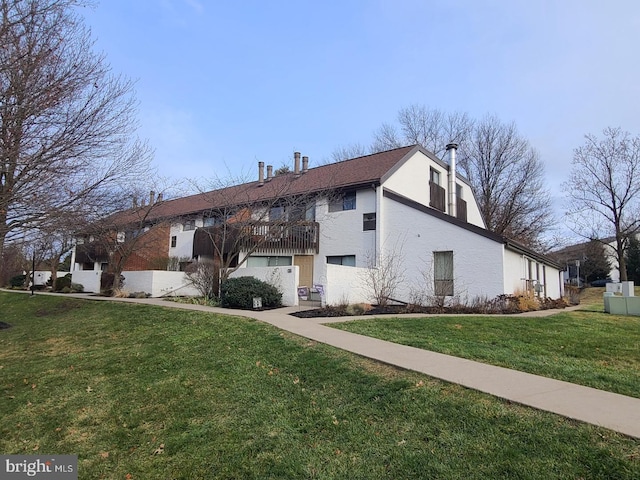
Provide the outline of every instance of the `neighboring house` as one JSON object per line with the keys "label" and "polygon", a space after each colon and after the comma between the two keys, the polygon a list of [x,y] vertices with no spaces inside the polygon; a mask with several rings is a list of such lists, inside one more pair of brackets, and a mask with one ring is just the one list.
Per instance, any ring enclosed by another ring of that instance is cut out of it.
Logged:
{"label": "neighboring house", "polygon": [[[607,237],[601,240],[597,240],[570,245],[554,252],[550,256],[556,260],[559,264],[564,266],[563,276],[565,283],[580,284],[586,279],[587,283],[597,279],[608,279],[617,284],[620,280],[620,274],[617,257],[615,249],[616,245],[615,237]],[[594,246],[600,248],[602,252],[594,252]],[[595,268],[590,262],[597,262]],[[589,273],[595,271],[597,272],[590,276]],[[636,238],[640,238],[640,233]]]}
{"label": "neighboring house", "polygon": [[[436,295],[469,299],[534,290],[538,295],[555,298],[562,297],[561,266],[550,259],[514,242],[486,230],[469,182],[455,171],[455,145],[450,145],[448,164],[420,146],[409,146],[313,168],[308,167],[308,158],[295,153],[293,171],[273,176],[271,165],[264,176],[264,164],[260,162],[256,181],[177,199],[162,201],[147,218],[150,225],[166,222],[171,224],[164,239],[169,257],[183,261],[217,260],[214,242],[229,242],[229,238],[220,238],[220,225],[238,225],[236,234],[251,232],[245,241],[226,253],[240,260],[240,268],[270,266],[299,266],[299,286],[323,285],[324,289],[341,288],[345,302],[362,301],[362,278],[350,274],[346,268],[385,270],[391,258],[401,279],[393,294],[393,299],[405,302]],[[82,264],[76,254],[76,270]],[[305,203],[289,200],[304,198]]]}

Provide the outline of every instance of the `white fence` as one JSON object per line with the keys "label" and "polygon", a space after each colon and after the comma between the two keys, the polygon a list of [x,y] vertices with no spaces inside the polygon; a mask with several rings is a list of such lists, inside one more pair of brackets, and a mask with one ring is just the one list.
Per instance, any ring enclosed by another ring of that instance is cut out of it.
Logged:
{"label": "white fence", "polygon": [[329,305],[353,304],[362,303],[372,303],[373,297],[367,286],[365,281],[367,269],[359,267],[326,264],[326,280],[324,288],[325,292],[324,304]]}
{"label": "white fence", "polygon": [[282,304],[285,306],[296,306],[299,304],[297,292],[297,287],[299,279],[299,267],[295,266],[280,266],[278,267],[247,267],[238,269],[230,275],[231,278],[235,277],[250,276],[266,282],[277,288],[282,294]]}
{"label": "white fence", "polygon": [[[123,290],[131,293],[136,292],[144,292],[149,294],[153,297],[170,296],[197,296],[201,294],[191,284],[184,272],[164,271],[125,271],[122,274],[125,279]],[[102,271],[88,270],[86,271],[76,271],[72,272],[72,282],[82,284],[85,292],[100,293],[100,282]]]}
{"label": "white fence", "polygon": [[[321,282],[324,292],[323,304],[332,305],[362,303],[371,303],[373,299],[364,282],[366,269],[357,267],[334,265],[328,264]],[[190,283],[184,272],[162,271],[126,271],[122,273],[125,279],[123,289],[128,292],[144,292],[149,294],[153,297],[170,296],[199,296],[200,294]],[[299,302],[297,286],[299,281],[299,266],[280,266],[278,267],[251,267],[241,268],[231,274],[231,277],[250,276],[257,278],[274,286],[282,293],[282,302],[284,306],[298,306]],[[83,285],[85,292],[100,293],[100,285],[101,271],[72,271],[72,281]]]}
{"label": "white fence", "polygon": [[83,285],[85,292],[99,293],[100,289],[101,271],[97,270],[82,270],[78,271],[72,271],[72,282],[77,283]]}

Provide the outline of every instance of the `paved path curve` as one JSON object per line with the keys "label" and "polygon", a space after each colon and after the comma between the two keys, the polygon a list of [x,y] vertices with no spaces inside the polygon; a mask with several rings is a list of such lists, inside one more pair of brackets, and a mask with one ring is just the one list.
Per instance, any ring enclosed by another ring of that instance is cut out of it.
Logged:
{"label": "paved path curve", "polygon": [[[234,310],[171,302],[156,298],[140,299],[122,299],[78,294],[73,297],[97,300],[105,300],[147,304],[171,308],[185,309],[254,318],[295,334],[373,359],[487,393],[498,397],[577,420],[604,427],[640,439],[640,399],[509,369],[402,345],[336,329],[323,325],[337,319],[301,319],[288,314],[299,310],[298,306],[266,311],[254,311]],[[553,314],[554,310],[532,314],[537,316]],[[416,313],[415,317],[425,317]],[[348,320],[342,317],[339,321]]]}

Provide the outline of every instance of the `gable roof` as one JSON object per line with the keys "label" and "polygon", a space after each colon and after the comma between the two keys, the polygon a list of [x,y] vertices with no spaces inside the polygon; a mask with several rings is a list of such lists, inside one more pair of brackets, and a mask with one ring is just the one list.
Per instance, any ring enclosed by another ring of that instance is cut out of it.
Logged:
{"label": "gable roof", "polygon": [[345,189],[372,184],[379,184],[383,176],[398,164],[403,162],[417,151],[421,151],[431,158],[436,158],[417,145],[411,145],[312,168],[297,176],[292,172],[276,175],[260,184],[257,180],[184,197],[163,201],[154,205],[134,208],[119,213],[110,220],[118,225],[140,221],[141,211],[145,213],[145,220],[154,221],[179,217],[194,214],[212,209],[254,204],[284,197],[322,192],[331,189]]}

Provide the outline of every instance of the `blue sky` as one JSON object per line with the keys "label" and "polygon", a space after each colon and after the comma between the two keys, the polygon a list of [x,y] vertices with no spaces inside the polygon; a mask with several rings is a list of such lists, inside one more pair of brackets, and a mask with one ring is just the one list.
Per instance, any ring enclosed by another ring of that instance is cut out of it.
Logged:
{"label": "blue sky", "polygon": [[556,195],[568,175],[573,149],[582,144],[584,133],[599,133],[607,126],[617,126],[640,135],[640,3],[636,0],[461,0],[439,1],[397,0],[254,1],[230,2],[207,0],[102,0],[95,8],[84,10],[85,18],[114,71],[136,80],[141,136],[148,139],[155,152],[155,164],[162,175],[178,178],[257,174],[257,160],[276,167],[291,163],[294,150],[310,157],[310,165],[327,161],[336,148],[354,143],[370,144],[373,132],[384,122],[393,122],[399,109],[416,102],[446,111],[465,111],[475,118],[494,113],[505,122],[513,121],[539,152],[546,165],[547,183]]}

